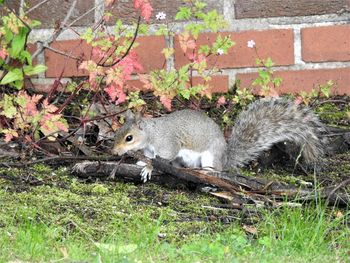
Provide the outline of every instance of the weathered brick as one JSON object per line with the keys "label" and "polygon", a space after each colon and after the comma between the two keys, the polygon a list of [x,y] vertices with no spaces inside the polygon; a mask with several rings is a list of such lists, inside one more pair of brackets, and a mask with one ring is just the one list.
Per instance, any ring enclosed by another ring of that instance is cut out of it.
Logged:
{"label": "weathered brick", "polygon": [[[210,87],[211,92],[214,93],[224,93],[228,91],[229,89],[229,81],[228,76],[224,75],[214,75],[216,76],[212,76],[212,78],[208,83]],[[193,83],[194,85],[205,84],[205,82],[202,78],[198,77],[194,77],[193,79]]]}
{"label": "weathered brick", "polygon": [[335,26],[318,27],[308,28],[304,28],[301,30],[302,50],[302,59],[307,62],[314,62],[337,61],[350,61],[350,25],[339,25]]}
{"label": "weathered brick", "polygon": [[[340,68],[336,69],[325,69],[309,70],[287,71],[279,71],[275,72],[275,76],[281,77],[283,80],[282,84],[278,90],[282,93],[296,93],[302,91],[310,92],[312,88],[316,88],[320,85],[323,85],[327,83],[327,81],[332,80],[335,84],[333,92],[335,94],[345,94],[350,95],[350,68]],[[258,75],[254,73],[240,73],[235,77],[241,81],[241,87],[251,87],[251,83]]]}
{"label": "weathered brick", "polygon": [[[187,6],[186,1],[182,0],[153,0],[149,2],[151,2],[153,9],[150,23],[164,23],[164,21],[173,22],[176,14],[180,6]],[[109,25],[113,25],[115,23],[116,19],[120,19],[124,22],[129,24],[133,22],[136,22],[139,15],[139,11],[135,10],[133,5],[133,1],[127,1],[118,1],[112,6],[107,9],[108,12],[112,13],[112,17],[108,23]],[[223,14],[223,0],[206,0],[207,5],[206,10],[217,9],[218,13]],[[156,14],[163,11],[166,15],[166,20],[158,21],[156,19]]]}
{"label": "weathered brick", "polygon": [[[62,75],[62,77],[73,77],[86,76],[88,72],[78,69],[80,63],[73,59],[46,49],[45,52],[45,63],[48,68],[46,72],[46,77],[58,77]],[[81,40],[68,40],[64,41],[55,41],[49,46],[54,49],[72,56],[87,60],[91,58],[91,54],[92,48],[85,41]]]}
{"label": "weathered brick", "polygon": [[[208,85],[209,84],[211,88],[211,92],[216,93],[224,93],[228,91],[229,87],[229,80],[227,75],[216,75],[211,77],[213,78],[209,81]],[[127,81],[128,89],[133,91],[136,90],[145,90],[144,86],[143,88],[143,83],[139,80],[131,80]],[[205,83],[203,79],[199,77],[193,77],[193,85],[203,84]]]}
{"label": "weathered brick", "polygon": [[7,15],[9,11],[12,11],[18,14],[20,10],[20,1],[6,1],[5,0],[4,5],[0,5],[0,17]]}
{"label": "weathered brick", "polygon": [[[27,50],[33,55],[35,53],[36,49],[37,49],[36,44],[31,43],[27,43]],[[37,59],[35,59],[31,62],[35,65],[37,64]]]}
{"label": "weathered brick", "polygon": [[251,1],[243,0],[235,0],[235,16],[237,19],[250,18],[275,17],[280,17],[285,16],[289,17],[296,16],[302,16],[317,15],[350,12],[350,0],[307,0],[309,1],[301,0],[249,0]]}
{"label": "weathered brick", "polygon": [[[228,54],[218,56],[216,55],[209,57],[208,62],[209,67],[215,66],[219,68],[231,68],[252,67],[256,66],[255,62],[257,57],[255,50],[247,47],[247,43],[250,39],[255,41],[259,57],[264,58],[271,57],[276,65],[289,65],[294,64],[294,50],[293,39],[294,41],[293,31],[289,29],[280,29],[278,30],[252,31],[234,32],[228,32],[220,33],[222,36],[227,35],[231,35],[231,39],[237,44],[234,47],[230,49]],[[175,64],[177,68],[189,62],[180,47],[178,37],[176,37],[174,42],[175,50]],[[199,36],[197,43],[199,46],[204,44],[209,45],[214,42],[218,34],[210,33],[206,33]]]}
{"label": "weathered brick", "polygon": [[[43,28],[50,28],[57,27],[65,18],[74,0],[50,0],[43,4],[38,7],[28,14],[30,18],[38,20],[42,23],[41,26]],[[68,22],[69,23],[76,19],[94,7],[95,0],[78,0],[74,10]],[[94,10],[87,15],[83,17],[73,25],[75,26],[86,26],[94,24]],[[28,7],[32,7],[43,1],[41,0],[28,0],[26,2]]]}
{"label": "weathered brick", "polygon": [[[165,40],[163,37],[153,36],[148,37],[140,37],[135,41],[140,44],[135,50],[138,55],[145,72],[147,72],[153,69],[161,69],[165,64],[165,58],[161,52],[165,45]],[[48,67],[46,74],[47,77],[57,77],[63,74],[62,77],[86,76],[88,72],[78,69],[79,63],[75,60],[49,50],[45,50],[45,60]],[[92,55],[91,54],[92,48],[85,41],[79,40],[68,40],[64,41],[57,41],[51,44],[51,47],[55,49],[75,57],[78,57],[86,60],[91,59]]]}

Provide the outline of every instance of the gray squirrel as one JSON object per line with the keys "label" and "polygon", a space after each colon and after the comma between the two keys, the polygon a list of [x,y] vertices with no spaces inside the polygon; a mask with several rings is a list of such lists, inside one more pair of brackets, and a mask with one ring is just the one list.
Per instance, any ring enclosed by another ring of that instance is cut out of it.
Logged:
{"label": "gray squirrel", "polygon": [[[121,155],[130,151],[142,150],[145,156],[151,158],[158,156],[171,161],[175,161],[186,167],[192,168],[213,169],[217,171],[236,169],[258,158],[264,151],[268,150],[274,145],[281,142],[290,142],[299,147],[305,163],[314,165],[320,162],[320,158],[324,155],[326,144],[326,139],[322,138],[321,134],[326,132],[326,128],[309,108],[300,106],[289,100],[282,98],[263,98],[252,103],[248,108],[240,114],[234,126],[227,143],[218,124],[201,111],[189,110],[180,110],[158,118],[142,118],[129,112],[126,116],[125,123],[116,133],[112,154]],[[146,182],[151,177],[152,169],[151,165],[146,165],[141,172],[142,181]]]}

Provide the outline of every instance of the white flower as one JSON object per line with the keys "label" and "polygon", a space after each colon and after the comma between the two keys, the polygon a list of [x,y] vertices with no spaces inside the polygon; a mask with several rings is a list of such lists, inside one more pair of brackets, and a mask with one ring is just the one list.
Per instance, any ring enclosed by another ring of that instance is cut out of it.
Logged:
{"label": "white flower", "polygon": [[219,55],[223,55],[224,54],[224,50],[220,48],[218,49],[217,50],[217,54]]}
{"label": "white flower", "polygon": [[254,48],[255,44],[256,44],[254,40],[249,40],[247,43],[248,48]]}
{"label": "white flower", "polygon": [[160,12],[156,14],[156,19],[158,20],[162,20],[166,19],[166,13],[162,12]]}

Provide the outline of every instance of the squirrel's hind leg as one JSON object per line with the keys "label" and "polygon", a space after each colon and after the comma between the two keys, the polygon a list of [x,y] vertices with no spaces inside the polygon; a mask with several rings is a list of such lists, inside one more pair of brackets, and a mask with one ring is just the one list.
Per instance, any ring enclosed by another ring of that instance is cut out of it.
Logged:
{"label": "squirrel's hind leg", "polygon": [[201,153],[201,167],[202,169],[213,170],[215,169],[214,161],[214,157],[212,153],[209,151],[205,151]]}

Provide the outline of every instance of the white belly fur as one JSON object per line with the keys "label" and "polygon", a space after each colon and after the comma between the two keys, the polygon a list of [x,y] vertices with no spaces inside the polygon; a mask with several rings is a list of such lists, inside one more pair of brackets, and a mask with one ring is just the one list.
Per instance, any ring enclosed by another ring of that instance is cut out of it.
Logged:
{"label": "white belly fur", "polygon": [[177,157],[181,157],[183,161],[186,166],[186,167],[195,168],[209,168],[213,167],[213,158],[212,154],[208,151],[200,152],[193,151],[188,149],[181,149],[178,153]]}

